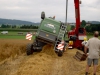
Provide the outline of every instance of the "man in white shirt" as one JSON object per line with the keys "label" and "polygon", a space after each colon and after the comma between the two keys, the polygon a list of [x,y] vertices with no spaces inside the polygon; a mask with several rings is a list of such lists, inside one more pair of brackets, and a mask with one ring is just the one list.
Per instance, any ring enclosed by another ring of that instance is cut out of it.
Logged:
{"label": "man in white shirt", "polygon": [[87,55],[86,51],[87,53],[87,48],[89,48],[89,53],[87,59],[86,73],[85,75],[88,75],[89,68],[93,62],[93,67],[94,65],[93,70],[93,75],[96,75],[97,68],[99,56],[100,46],[100,40],[98,39],[99,33],[100,32],[96,31],[95,30],[94,37],[92,37],[92,38],[88,40],[87,44],[85,45],[85,49],[84,50],[86,55]]}
{"label": "man in white shirt", "polygon": [[[80,44],[82,44],[82,51],[84,52],[85,45],[86,45],[88,41],[87,42],[87,37],[84,37],[84,41]],[[87,51],[88,53],[88,50]]]}

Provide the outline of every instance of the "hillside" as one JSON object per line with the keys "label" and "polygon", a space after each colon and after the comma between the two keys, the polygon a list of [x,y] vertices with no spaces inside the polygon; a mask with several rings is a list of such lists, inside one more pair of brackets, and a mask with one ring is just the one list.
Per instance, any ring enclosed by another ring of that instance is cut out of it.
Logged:
{"label": "hillside", "polygon": [[89,23],[94,24],[100,24],[100,22],[98,21],[88,21]]}
{"label": "hillside", "polygon": [[39,25],[39,23],[35,23],[33,22],[20,20],[10,19],[4,19],[0,18],[0,24],[7,24],[18,25],[22,25],[23,24],[28,25],[32,24],[35,25]]}
{"label": "hillside", "polygon": [[[28,21],[19,20],[13,19],[6,19],[0,18],[0,24],[7,24],[18,25],[22,25],[23,24],[28,25],[32,24],[35,25],[39,25],[41,23],[36,23]],[[100,24],[100,22],[98,21],[86,21],[92,24]],[[76,23],[71,23],[73,25]]]}

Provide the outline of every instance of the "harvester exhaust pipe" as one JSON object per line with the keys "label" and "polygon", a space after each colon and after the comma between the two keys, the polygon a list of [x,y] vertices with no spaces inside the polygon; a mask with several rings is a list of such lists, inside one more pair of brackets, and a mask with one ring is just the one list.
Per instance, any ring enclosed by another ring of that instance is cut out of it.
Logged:
{"label": "harvester exhaust pipe", "polygon": [[44,19],[45,17],[45,12],[41,12],[41,19]]}

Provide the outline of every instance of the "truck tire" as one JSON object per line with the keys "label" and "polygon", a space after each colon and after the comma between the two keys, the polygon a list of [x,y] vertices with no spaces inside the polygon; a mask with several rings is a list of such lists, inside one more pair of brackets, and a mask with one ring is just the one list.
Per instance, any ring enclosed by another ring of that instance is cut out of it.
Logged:
{"label": "truck tire", "polygon": [[44,19],[45,17],[45,12],[42,12],[41,15],[41,19]]}
{"label": "truck tire", "polygon": [[58,56],[62,56],[63,55],[63,51],[59,50],[58,52]]}
{"label": "truck tire", "polygon": [[42,41],[35,40],[33,44],[34,47],[33,48],[35,52],[39,52],[43,50],[42,49],[45,44],[46,43],[40,42]]}
{"label": "truck tire", "polygon": [[26,51],[27,49],[27,55],[31,55],[33,52],[32,46],[34,45],[31,44],[27,44]]}

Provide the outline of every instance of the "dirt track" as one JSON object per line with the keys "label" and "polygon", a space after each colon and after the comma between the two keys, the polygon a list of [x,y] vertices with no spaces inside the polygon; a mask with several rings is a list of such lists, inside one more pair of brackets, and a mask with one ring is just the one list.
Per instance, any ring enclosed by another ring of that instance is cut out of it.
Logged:
{"label": "dirt track", "polygon": [[[0,75],[84,75],[86,63],[86,61],[81,61],[83,62],[78,61],[72,57],[75,55],[75,54],[77,50],[76,49],[70,50],[65,51],[62,57],[58,57],[54,51],[53,52],[53,47],[48,45],[44,47],[43,51],[42,51],[38,53],[33,53],[32,55],[28,56],[27,57],[26,53],[21,54],[23,55],[17,56],[15,58],[11,58],[10,56],[10,58],[5,60],[1,62],[0,63]],[[92,66],[90,69],[90,74],[88,75],[92,75]],[[99,75],[100,71],[100,66],[98,69],[97,75]]]}

